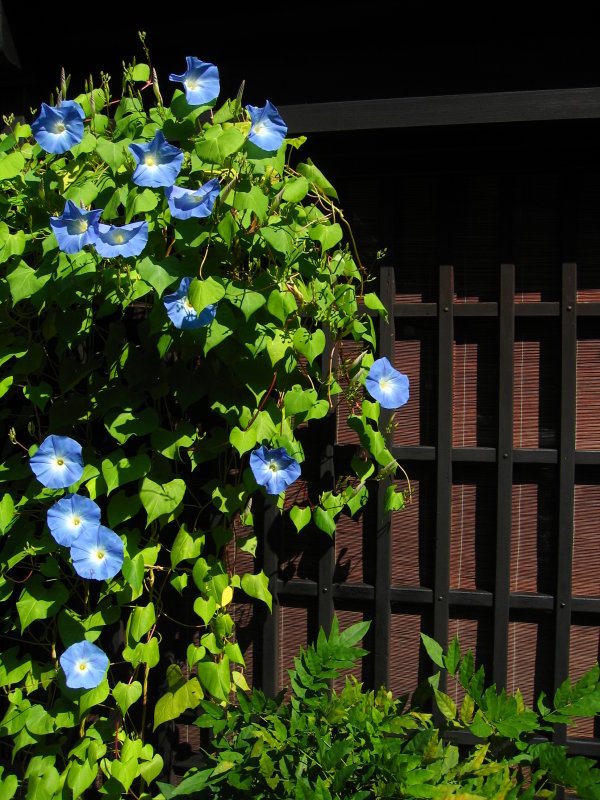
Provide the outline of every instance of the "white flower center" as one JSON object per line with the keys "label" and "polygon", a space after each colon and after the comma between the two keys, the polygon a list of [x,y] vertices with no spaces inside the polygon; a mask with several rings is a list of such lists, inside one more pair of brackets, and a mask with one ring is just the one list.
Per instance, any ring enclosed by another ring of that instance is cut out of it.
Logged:
{"label": "white flower center", "polygon": [[77,668],[82,672],[86,672],[88,669],[88,663],[84,661],[79,661],[77,664]]}
{"label": "white flower center", "polygon": [[64,468],[66,466],[63,458],[61,457],[57,457],[55,461],[55,466],[60,468]]}
{"label": "white flower center", "polygon": [[123,242],[124,241],[124,237],[122,233],[117,233],[113,235],[113,241],[118,244]]}
{"label": "white flower center", "polygon": [[80,525],[81,521],[81,520],[79,517],[75,516],[72,519],[72,525],[75,526],[76,526]]}
{"label": "white flower center", "polygon": [[86,232],[88,228],[88,224],[86,220],[82,219],[77,221],[77,226],[78,228],[80,233],[84,233]]}
{"label": "white flower center", "polygon": [[187,297],[186,297],[183,303],[183,306],[184,310],[188,313],[196,313],[194,308]]}
{"label": "white flower center", "polygon": [[57,122],[54,127],[54,132],[57,134],[62,134],[66,129],[66,125],[62,122]]}
{"label": "white flower center", "polygon": [[267,131],[268,129],[264,122],[260,121],[253,126],[254,132],[255,134],[259,135],[263,135],[268,132]]}
{"label": "white flower center", "polygon": [[195,79],[189,78],[184,81],[184,85],[188,90],[193,91],[197,89],[198,87],[198,81]]}
{"label": "white flower center", "polygon": [[150,168],[153,168],[157,166],[156,161],[154,157],[150,155],[146,155],[144,161],[145,165]]}
{"label": "white flower center", "polygon": [[380,389],[384,392],[387,392],[391,390],[391,382],[389,378],[380,378],[379,385]]}
{"label": "white flower center", "polygon": [[272,461],[268,464],[268,468],[274,473],[277,473],[279,469],[278,465],[276,462]]}

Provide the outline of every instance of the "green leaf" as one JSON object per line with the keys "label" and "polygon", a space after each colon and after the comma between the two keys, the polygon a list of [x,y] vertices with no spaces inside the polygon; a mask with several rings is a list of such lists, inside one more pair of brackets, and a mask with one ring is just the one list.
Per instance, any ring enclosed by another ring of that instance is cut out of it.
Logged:
{"label": "green leaf", "polygon": [[123,715],[125,715],[127,711],[142,695],[142,684],[138,681],[133,681],[132,683],[126,684],[122,682],[118,682],[114,687],[112,691],[113,696]]}
{"label": "green leaf", "polygon": [[336,527],[335,520],[332,514],[319,506],[316,506],[313,511],[312,517],[314,522],[317,527],[329,536],[333,537]]}
{"label": "green leaf", "polygon": [[9,528],[15,517],[15,506],[11,495],[7,493],[4,494],[0,503],[0,532],[5,533]]}
{"label": "green leaf", "polygon": [[233,428],[230,433],[229,438],[230,443],[237,449],[240,455],[242,455],[253,448],[256,445],[257,439],[256,427],[252,426],[249,430],[245,431],[237,427]]}
{"label": "green leaf", "polygon": [[[26,240],[24,232],[20,230],[15,233],[8,236],[8,238],[0,251],[0,263],[3,263],[13,256],[22,254],[25,248]],[[46,276],[47,279],[50,276]]]}
{"label": "green leaf", "polygon": [[126,794],[138,773],[138,762],[136,758],[133,758],[126,761],[122,759],[112,761],[110,764],[111,777],[118,781],[123,787]]}
{"label": "green leaf", "polygon": [[8,392],[14,381],[14,378],[11,374],[0,381],[0,398],[4,396]]}
{"label": "green leaf", "polygon": [[444,658],[444,664],[450,675],[454,675],[459,665],[461,656],[460,649],[457,637],[455,637],[449,646],[447,655]]}
{"label": "green leaf", "polygon": [[108,525],[114,529],[127,520],[135,516],[141,507],[141,502],[138,493],[131,495],[127,495],[123,489],[115,493],[110,500],[107,510]]}
{"label": "green leaf", "polygon": [[217,606],[217,601],[212,596],[207,599],[200,597],[195,599],[193,607],[194,612],[201,618],[207,627],[214,616]]}
{"label": "green leaf", "polygon": [[16,605],[21,625],[21,633],[31,624],[36,621],[48,619],[55,616],[68,599],[69,593],[66,587],[58,581],[46,584],[39,575],[33,575],[27,582]]}
{"label": "green leaf", "polygon": [[404,496],[403,492],[396,492],[394,485],[391,485],[386,488],[384,503],[384,511],[386,512],[402,510],[405,506]]}
{"label": "green leaf", "polygon": [[324,252],[330,249],[340,242],[343,237],[343,231],[337,222],[332,224],[316,224],[312,226],[309,232],[310,238],[319,242],[322,250]]}
{"label": "green leaf", "polygon": [[150,75],[150,66],[144,63],[139,63],[134,66],[132,72],[132,77],[134,81],[145,82],[149,81]]}
{"label": "green leaf", "polygon": [[139,494],[140,499],[147,513],[147,525],[160,516],[166,514],[173,512],[181,502],[185,493],[185,484],[183,480],[179,479],[175,479],[169,482],[162,484],[156,483],[148,478],[144,478]]}
{"label": "green leaf", "polygon": [[0,180],[6,180],[14,178],[23,171],[25,164],[25,160],[23,156],[20,152],[13,152],[0,157]]}
{"label": "green leaf", "polygon": [[309,187],[308,181],[303,176],[298,178],[292,179],[287,181],[283,192],[283,200],[287,202],[297,203],[304,199],[308,191]]}
{"label": "green leaf", "polygon": [[216,124],[208,128],[204,133],[204,139],[198,142],[195,147],[196,152],[200,158],[207,162],[215,164],[222,164],[225,159],[240,149],[244,145],[245,138],[239,129],[233,126],[223,130],[220,124]]}
{"label": "green leaf", "polygon": [[421,638],[426,651],[433,662],[441,668],[444,668],[443,651],[442,647],[433,639],[425,634],[421,632]]}
{"label": "green leaf", "polygon": [[274,289],[270,294],[267,303],[267,309],[271,314],[284,324],[290,315],[297,312],[297,304],[295,298],[291,292],[287,290]]}
{"label": "green leaf", "polygon": [[272,597],[268,587],[270,582],[262,569],[258,574],[252,574],[248,573],[243,575],[241,579],[241,587],[245,593],[254,598],[261,600],[266,603],[270,610],[272,610]]}
{"label": "green leaf", "polygon": [[188,293],[189,302],[193,305],[194,309],[199,313],[208,306],[212,304],[217,303],[225,296],[225,289],[222,284],[215,281],[211,276],[203,280],[196,278],[191,282]]}
{"label": "green leaf", "polygon": [[157,638],[153,636],[148,643],[144,643],[140,642],[135,648],[125,647],[123,650],[123,656],[124,660],[130,662],[134,668],[143,663],[147,663],[150,668],[156,667],[160,660],[159,646]]}
{"label": "green leaf", "polygon": [[114,409],[106,414],[104,424],[106,428],[111,435],[119,444],[123,444],[132,436],[144,436],[156,429],[159,425],[158,415],[153,408],[146,408],[139,412],[134,412],[130,410],[120,411]]}
{"label": "green leaf", "polygon": [[364,303],[367,308],[371,310],[377,311],[381,317],[387,320],[388,316],[388,311],[375,293],[368,293],[364,295]]}
{"label": "green leaf", "polygon": [[338,196],[334,188],[319,169],[312,163],[311,159],[307,159],[307,164],[302,163],[298,164],[297,171],[309,181],[322,190],[325,195],[338,200]]}
{"label": "green leaf", "polygon": [[108,698],[110,691],[108,681],[105,677],[98,686],[83,693],[79,698],[79,714],[80,720],[92,708],[103,703]]}
{"label": "green leaf", "polygon": [[35,386],[28,384],[23,388],[23,395],[38,408],[43,412],[52,395],[52,387],[43,380],[39,385]]}
{"label": "green leaf", "polygon": [[158,194],[147,188],[142,191],[131,190],[128,194],[126,202],[126,223],[129,223],[133,217],[153,210],[158,205]]}
{"label": "green leaf", "polygon": [[211,661],[199,662],[197,665],[198,678],[207,691],[217,700],[227,700],[231,686],[231,680],[229,662],[228,656],[224,655],[221,661],[217,663]]}
{"label": "green leaf", "polygon": [[324,352],[326,341],[324,332],[320,329],[318,329],[312,333],[301,327],[296,330],[293,337],[293,343],[295,348],[300,354],[305,356],[311,366],[316,357]]}
{"label": "green leaf", "polygon": [[309,506],[302,508],[296,505],[290,509],[290,517],[298,533],[310,522],[312,515],[311,510]]}
{"label": "green leaf", "polygon": [[457,711],[456,705],[450,697],[442,692],[434,688],[435,699],[439,709],[445,718],[449,720],[453,720],[456,719]]}
{"label": "green leaf", "polygon": [[117,142],[113,142],[103,137],[98,137],[96,145],[96,150],[101,159],[109,166],[115,174],[125,161],[126,154],[128,153],[128,145],[132,142],[128,137]]}
{"label": "green leaf", "polygon": [[141,638],[150,631],[156,620],[155,605],[151,602],[144,607],[139,606],[135,607],[130,617],[127,628],[127,637],[128,643],[132,646],[130,642],[130,637],[136,642],[140,642]]}
{"label": "green leaf", "polygon": [[234,208],[241,211],[248,209],[254,212],[260,220],[263,220],[267,214],[269,203],[269,199],[258,186],[252,185],[248,189],[244,184],[237,188],[235,194],[228,195],[227,202],[231,202]]}
{"label": "green leaf", "polygon": [[146,784],[150,784],[159,776],[163,769],[164,765],[162,756],[157,752],[150,761],[141,762],[139,766],[139,771],[142,778]]}
{"label": "green leaf", "polygon": [[286,256],[288,255],[292,247],[292,240],[290,234],[288,233],[280,227],[268,226],[270,227],[261,227],[259,230],[260,235],[272,249]]}
{"label": "green leaf", "polygon": [[196,708],[204,696],[198,678],[192,678],[186,682],[178,665],[172,664],[167,669],[167,679],[169,686],[169,691],[156,702],[154,713],[154,730],[162,723],[176,719],[186,710]]}
{"label": "green leaf", "polygon": [[29,299],[43,288],[51,276],[49,275],[38,276],[36,272],[22,260],[6,277],[9,285],[13,303],[17,304],[20,300]]}
{"label": "green leaf", "polygon": [[190,533],[185,525],[182,525],[176,537],[171,550],[171,564],[174,569],[182,560],[196,560],[204,548],[205,539],[204,535],[197,532]]}
{"label": "green leaf", "polygon": [[113,490],[148,474],[150,470],[150,459],[146,454],[142,454],[128,458],[124,456],[123,451],[119,449],[103,460],[101,466],[102,474],[107,486],[107,494],[110,494]]}
{"label": "green leaf", "polygon": [[159,262],[154,261],[152,257],[148,256],[137,263],[136,268],[142,279],[156,290],[160,298],[165,290],[182,278],[180,261],[172,256],[166,258]]}
{"label": "green leaf", "polygon": [[0,782],[0,800],[11,800],[16,793],[18,786],[18,779],[16,775],[2,775]]}
{"label": "green leaf", "polygon": [[99,766],[97,762],[92,764],[86,759],[81,763],[73,759],[70,763],[69,773],[67,779],[67,784],[72,791],[73,798],[78,798],[83,797],[85,792],[94,782],[98,772]]}

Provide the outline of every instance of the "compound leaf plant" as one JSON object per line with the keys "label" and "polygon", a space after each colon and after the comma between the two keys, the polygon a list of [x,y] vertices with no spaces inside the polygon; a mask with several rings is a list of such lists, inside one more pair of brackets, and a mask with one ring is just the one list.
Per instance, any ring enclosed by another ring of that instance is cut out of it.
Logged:
{"label": "compound leaf plant", "polygon": [[[313,163],[297,154],[305,138],[287,138],[286,124],[273,104],[243,106],[241,97],[220,102],[218,68],[190,56],[183,74],[171,74],[172,100],[167,105],[148,59],[127,66],[116,98],[108,75],[71,99],[64,74],[55,99],[33,111],[30,124],[9,118],[0,139],[0,379],[2,442],[0,457],[0,595],[3,605],[0,679],[3,701],[0,735],[4,751],[0,797],[75,798],[98,791],[107,796],[153,797],[164,766],[154,732],[210,699],[220,704],[247,685],[232,614],[233,597],[270,605],[267,575],[259,569],[237,574],[235,552],[255,553],[257,542],[252,519],[258,505],[273,504],[299,530],[310,523],[331,536],[339,514],[358,514],[367,500],[369,480],[393,476],[397,467],[379,424],[381,407],[395,409],[408,400],[408,380],[383,359],[375,359],[374,317],[358,307],[385,314],[375,293],[365,293],[365,276],[333,186]],[[344,396],[362,446],[353,462],[356,477],[286,503],[285,492],[307,469],[301,430],[330,414],[336,393]],[[168,646],[173,630],[189,637],[186,668],[172,662]],[[385,499],[388,510],[401,508],[405,497],[391,484]],[[343,341],[353,343],[355,360],[344,357]]]}

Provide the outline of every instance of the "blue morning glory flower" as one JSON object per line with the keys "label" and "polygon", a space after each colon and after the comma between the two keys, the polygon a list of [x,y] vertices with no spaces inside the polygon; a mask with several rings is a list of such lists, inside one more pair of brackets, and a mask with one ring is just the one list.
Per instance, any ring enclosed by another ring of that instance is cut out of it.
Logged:
{"label": "blue morning glory flower", "polygon": [[143,221],[126,224],[120,227],[99,223],[97,237],[94,243],[95,250],[104,258],[111,258],[119,256],[130,257],[139,255],[146,245],[148,238],[148,223]]}
{"label": "blue morning glory flower", "polygon": [[60,250],[72,254],[80,252],[88,244],[94,244],[98,234],[98,222],[103,209],[87,211],[80,209],[72,200],[67,200],[63,214],[58,217],[50,217],[50,225],[55,235]]}
{"label": "blue morning glory flower", "polygon": [[188,299],[188,293],[192,278],[188,277],[182,279],[178,290],[174,293],[164,296],[163,301],[169,318],[178,329],[196,329],[209,325],[215,317],[217,308],[217,304],[211,304],[205,308],[198,314]]}
{"label": "blue morning glory flower", "polygon": [[70,551],[74,569],[78,575],[84,578],[95,580],[106,580],[115,576],[121,568],[124,558],[124,543],[115,532],[104,526],[100,525],[93,531],[87,531],[78,536],[71,545]]}
{"label": "blue morning glory flower", "polygon": [[289,455],[284,447],[269,449],[264,446],[260,446],[250,454],[250,466],[257,484],[264,486],[268,494],[277,495],[282,492],[300,476],[301,470],[299,463]]}
{"label": "blue morning glory flower", "polygon": [[31,130],[35,139],[45,151],[54,154],[59,154],[65,152],[82,141],[84,130],[83,120],[85,115],[81,106],[74,101],[63,101],[60,107],[52,107],[42,102],[42,109],[38,117],[31,125]]}
{"label": "blue morning glory flower", "polygon": [[183,152],[178,148],[166,142],[164,135],[161,131],[157,131],[152,141],[145,144],[129,144],[129,149],[133,155],[137,165],[132,177],[133,182],[140,186],[153,187],[162,187],[171,186],[175,181],[180,171],[184,156]]}
{"label": "blue morning glory flower", "polygon": [[36,477],[42,485],[48,488],[65,488],[79,481],[82,476],[84,469],[81,445],[69,437],[49,435],[42,443],[36,452],[30,459],[30,466]]}
{"label": "blue morning glory flower", "polygon": [[366,379],[366,387],[371,396],[380,403],[381,407],[388,409],[395,409],[405,404],[409,398],[409,381],[408,376],[394,369],[386,357],[382,357],[374,362]]}
{"label": "blue morning glory flower", "polygon": [[69,494],[55,503],[47,512],[47,524],[53,537],[58,544],[70,547],[75,540],[83,533],[90,532],[95,533],[100,525],[101,511],[98,505],[89,498],[75,494]]}
{"label": "blue morning glory flower", "polygon": [[189,105],[205,105],[216,99],[220,90],[219,74],[218,69],[214,64],[202,61],[194,57],[186,57],[187,70],[181,75],[169,74],[170,81],[183,83],[186,99]]}
{"label": "blue morning glory flower", "polygon": [[167,199],[172,218],[183,220],[191,217],[206,218],[212,213],[215,201],[220,192],[220,186],[218,178],[213,178],[198,189],[194,190],[173,185],[165,189],[165,195]]}
{"label": "blue morning glory flower", "polygon": [[85,640],[71,645],[60,657],[60,664],[65,674],[67,687],[74,689],[92,689],[97,687],[103,680],[109,664],[109,659],[101,649],[92,643]]}
{"label": "blue morning glory flower", "polygon": [[266,151],[275,151],[280,147],[287,133],[287,127],[277,111],[276,107],[267,100],[265,106],[261,108],[249,105],[245,107],[251,118],[251,128],[248,136],[248,140],[259,148]]}

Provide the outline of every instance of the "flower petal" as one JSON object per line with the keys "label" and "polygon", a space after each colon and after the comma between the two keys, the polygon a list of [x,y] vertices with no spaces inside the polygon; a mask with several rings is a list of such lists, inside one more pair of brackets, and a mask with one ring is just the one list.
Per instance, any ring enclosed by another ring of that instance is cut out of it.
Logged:
{"label": "flower petal", "polygon": [[92,689],[98,686],[103,680],[109,664],[109,659],[101,649],[89,641],[84,641],[72,644],[60,657],[60,663],[66,678],[66,685],[73,689]]}
{"label": "flower petal", "polygon": [[95,250],[104,258],[111,258],[119,256],[126,257],[138,256],[143,251],[148,239],[148,224],[145,220],[118,227],[100,223],[98,227],[98,235],[94,243]]}
{"label": "flower petal", "polygon": [[59,154],[65,152],[82,141],[84,130],[83,120],[84,112],[80,105],[73,101],[63,101],[60,107],[52,107],[42,102],[42,109],[38,117],[30,126],[35,139],[45,151],[54,154]]}
{"label": "flower petal", "polygon": [[405,404],[409,398],[409,381],[408,376],[394,369],[386,357],[382,357],[374,362],[366,379],[366,387],[371,396],[380,403],[381,407],[388,409],[396,409]]}
{"label": "flower petal", "polygon": [[157,131],[152,141],[144,144],[129,144],[129,149],[133,156],[137,165],[132,177],[133,182],[141,186],[154,187],[167,187],[173,185],[180,171],[183,162],[184,154],[180,149],[166,142],[165,138],[161,131]]}
{"label": "flower petal", "polygon": [[301,469],[299,463],[289,455],[284,447],[272,449],[261,446],[250,454],[250,466],[256,481],[260,485],[264,486],[268,494],[279,495],[301,475]]}
{"label": "flower petal", "polygon": [[188,189],[174,185],[165,189],[170,212],[173,218],[183,220],[191,217],[206,218],[212,213],[215,201],[220,192],[220,186],[218,178],[214,178],[196,190]]}
{"label": "flower petal", "polygon": [[89,498],[75,494],[70,494],[56,502],[47,512],[47,524],[53,537],[58,544],[69,547],[83,533],[95,533],[100,525],[101,511],[98,505]]}
{"label": "flower petal", "polygon": [[124,558],[124,545],[120,537],[112,530],[104,526],[100,525],[95,532],[87,532],[82,534],[72,543],[70,551],[74,569],[81,577],[93,580],[106,580],[115,576],[121,568]]}
{"label": "flower petal", "polygon": [[217,98],[220,90],[219,74],[218,69],[215,65],[209,62],[204,62],[197,58],[186,56],[187,71],[180,75],[174,74],[169,74],[169,80],[173,82],[179,82],[183,84],[186,99],[189,105],[204,105],[210,103]]}
{"label": "flower petal", "polygon": [[279,149],[287,133],[287,128],[276,107],[267,100],[264,107],[256,107],[249,105],[245,107],[251,118],[251,128],[248,137],[248,141],[264,151],[275,151]]}
{"label": "flower petal", "polygon": [[80,209],[72,200],[67,200],[63,214],[58,217],[50,217],[50,224],[58,243],[59,249],[66,253],[73,254],[79,252],[88,244],[93,244],[97,238],[99,219],[103,209],[87,211]]}
{"label": "flower petal", "polygon": [[46,488],[65,488],[80,480],[84,469],[81,445],[69,437],[50,435],[42,443],[36,452],[30,459],[30,466],[36,477]]}

